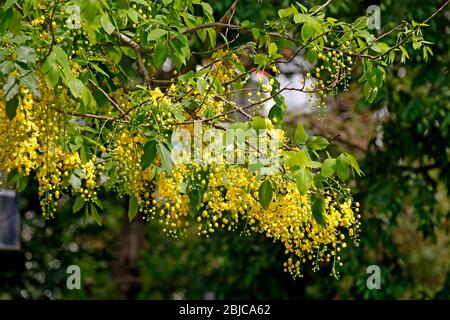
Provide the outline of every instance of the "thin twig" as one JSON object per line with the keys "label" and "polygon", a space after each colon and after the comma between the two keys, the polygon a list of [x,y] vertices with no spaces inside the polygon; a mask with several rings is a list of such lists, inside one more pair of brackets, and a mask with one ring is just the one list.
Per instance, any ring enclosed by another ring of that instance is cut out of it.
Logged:
{"label": "thin twig", "polygon": [[[205,118],[200,121],[204,122],[208,122],[227,115],[234,113],[235,111],[244,110],[260,105],[268,101],[282,93],[287,88],[283,88],[267,98],[242,107],[238,107],[232,110],[226,111],[218,115],[210,117],[211,118]],[[177,124],[189,124],[194,123],[199,120],[191,120],[189,121],[184,121]]]}
{"label": "thin twig", "polygon": [[114,108],[118,110],[124,117],[128,118],[128,117],[125,112],[121,109],[119,105],[114,99],[109,96],[107,92],[106,92],[100,87],[91,79],[89,79],[89,82],[92,84],[104,95]]}
{"label": "thin twig", "polygon": [[134,50],[136,54],[136,61],[139,73],[140,73],[144,80],[144,83],[149,87],[151,87],[151,82],[150,77],[148,71],[145,66],[141,53],[142,50],[139,44],[120,32],[114,31],[114,34],[120,41]]}
{"label": "thin twig", "polygon": [[329,0],[321,6],[309,15],[312,16],[313,16],[320,12],[320,11],[332,2],[332,0]]}
{"label": "thin twig", "polygon": [[[224,22],[230,24],[235,13],[237,4],[239,0],[235,0],[227,11],[224,15],[220,20],[219,22]],[[228,29],[229,31],[228,27],[225,32],[225,38],[229,37],[228,36]]]}
{"label": "thin twig", "polygon": [[209,23],[198,25],[193,27],[187,28],[182,31],[182,34],[186,34],[195,32],[203,29],[221,27],[228,28],[228,29],[240,31],[241,30],[247,30],[250,28],[248,27],[241,27],[243,26],[228,23],[216,22],[211,22],[213,23]]}
{"label": "thin twig", "polygon": [[55,3],[52,9],[51,15],[50,16],[50,20],[48,24],[50,29],[52,39],[51,42],[50,47],[43,60],[46,60],[47,58],[51,53],[53,49],[54,45],[56,41],[54,32],[53,27],[53,22],[54,16],[58,3],[58,1],[55,1]]}
{"label": "thin twig", "polygon": [[448,0],[432,14],[425,20],[421,23],[423,24],[426,24],[432,19],[447,6],[450,2],[450,0]]}
{"label": "thin twig", "polygon": [[213,79],[205,94],[199,107],[193,112],[189,118],[190,119],[196,116],[196,115],[201,109],[205,103],[212,88],[216,79],[218,71],[214,75]]}

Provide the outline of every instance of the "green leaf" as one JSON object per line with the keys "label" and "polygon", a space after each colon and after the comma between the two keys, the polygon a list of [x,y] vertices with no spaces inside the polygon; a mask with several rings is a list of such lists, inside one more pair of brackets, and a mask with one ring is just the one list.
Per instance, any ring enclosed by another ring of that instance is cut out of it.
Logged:
{"label": "green leaf", "polygon": [[191,217],[194,217],[195,215],[198,211],[200,207],[201,203],[201,192],[196,188],[191,190],[190,191],[188,194],[189,198],[189,202],[190,212]]}
{"label": "green leaf", "polygon": [[366,99],[368,100],[370,97],[372,93],[372,89],[373,89],[370,83],[368,82],[370,81],[367,81],[364,86],[364,94]]}
{"label": "green leaf", "polygon": [[130,222],[135,218],[138,213],[138,204],[137,200],[135,196],[131,196],[129,201],[129,205],[128,216]]}
{"label": "green leaf", "polygon": [[325,179],[322,175],[321,172],[319,172],[314,175],[313,184],[316,187],[320,190],[324,191],[324,187],[323,182]]}
{"label": "green leaf", "polygon": [[[294,15],[294,22],[297,24],[303,23],[305,24],[309,24],[313,29],[316,33],[320,34],[324,33],[325,29],[324,28],[320,23],[319,21],[307,14],[300,14],[300,13]],[[309,35],[310,30],[306,30],[308,31],[305,31],[306,35]]]}
{"label": "green leaf", "polygon": [[105,209],[103,208],[103,204],[97,197],[96,199],[95,197],[94,202],[101,210]]}
{"label": "green leaf", "polygon": [[379,89],[380,88],[377,87],[373,88],[372,94],[369,100],[369,103],[372,103],[374,101],[378,94]]}
{"label": "green leaf", "polygon": [[4,12],[5,11],[12,7],[16,2],[16,0],[6,0],[6,1],[4,4],[2,8]]}
{"label": "green leaf", "polygon": [[166,60],[168,56],[169,50],[168,43],[166,40],[162,39],[163,40],[158,41],[154,50],[153,60],[156,68],[158,69],[163,65]]}
{"label": "green leaf", "polygon": [[313,36],[315,32],[314,26],[313,25],[309,23],[305,23],[302,27],[301,31],[301,35],[302,39],[305,43],[309,41]]}
{"label": "green leaf", "polygon": [[297,144],[303,144],[306,142],[307,136],[304,128],[302,124],[300,123],[299,123],[296,128],[294,136],[294,143]]}
{"label": "green leaf", "polygon": [[10,55],[10,53],[9,49],[4,48],[0,48],[0,61],[3,61],[6,57]]}
{"label": "green leaf", "polygon": [[174,5],[175,9],[181,12],[185,7],[186,4],[184,0],[174,0]]}
{"label": "green leaf", "polygon": [[128,16],[133,22],[134,23],[138,23],[139,21],[139,16],[137,11],[132,8],[129,8],[126,12]]}
{"label": "green leaf", "polygon": [[207,31],[209,38],[211,47],[214,48],[216,45],[216,35],[217,37],[215,29],[211,28],[208,28]]}
{"label": "green leaf", "polygon": [[82,17],[87,20],[86,21],[90,23],[94,22],[98,12],[97,1],[98,0],[82,0],[84,1],[80,1],[80,5],[81,13]]}
{"label": "green leaf", "polygon": [[272,43],[269,44],[268,49],[269,56],[271,56],[271,57],[275,55],[276,53],[277,55],[278,49],[278,48],[276,44],[272,42]]}
{"label": "green leaf", "polygon": [[145,116],[146,117],[145,113],[139,113],[135,115],[131,121],[130,128],[131,131],[134,132],[138,129],[140,125],[142,125],[145,120]]}
{"label": "green leaf", "polygon": [[73,141],[74,143],[70,145],[70,147],[71,151],[75,151],[80,149],[83,145],[84,141],[82,136],[78,135],[76,136],[75,136]]}
{"label": "green leaf", "polygon": [[19,101],[18,96],[16,95],[10,100],[6,102],[6,104],[5,108],[6,114],[9,120],[13,120],[15,118]]}
{"label": "green leaf", "polygon": [[326,138],[319,136],[312,136],[307,138],[307,146],[309,149],[316,150],[322,150],[326,148],[329,144],[328,140]]}
{"label": "green leaf", "polygon": [[39,97],[40,95],[38,80],[37,73],[33,70],[27,70],[25,74],[21,73],[25,71],[21,71],[20,76],[19,78],[21,83],[28,87],[30,89],[34,96]]}
{"label": "green leaf", "polygon": [[300,167],[300,169],[296,171],[295,177],[296,179],[296,185],[298,190],[302,195],[306,194],[309,189],[310,189],[312,180],[312,174],[309,170],[304,168],[305,167]]}
{"label": "green leaf", "polygon": [[306,23],[311,21],[311,17],[310,16],[306,14],[302,14],[298,13],[299,14],[295,14],[293,19],[296,24],[302,23]]}
{"label": "green leaf", "polygon": [[206,92],[207,91],[208,83],[204,78],[201,78],[197,80],[196,85],[197,83],[197,88],[200,94],[202,94]]}
{"label": "green leaf", "polygon": [[36,57],[35,52],[32,48],[28,47],[25,47],[21,46],[23,47],[18,47],[16,50],[16,60],[19,62],[21,62],[28,65],[34,65],[36,61]]}
{"label": "green leaf", "polygon": [[59,80],[60,73],[57,65],[56,62],[55,53],[51,53],[47,58],[41,67],[41,72],[45,75],[45,79],[47,84],[49,88],[54,88],[57,84]]}
{"label": "green leaf", "polygon": [[197,34],[203,43],[205,41],[207,33],[206,29],[201,29],[197,31]]}
{"label": "green leaf", "polygon": [[351,154],[345,153],[345,155],[347,159],[349,164],[356,172],[359,176],[363,175],[363,173],[358,164],[357,160]]}
{"label": "green leaf", "polygon": [[103,28],[106,32],[107,34],[111,34],[114,32],[115,28],[113,24],[111,22],[107,14],[103,14],[100,19],[100,22]]}
{"label": "green leaf", "polygon": [[258,54],[254,57],[254,61],[255,65],[260,66],[260,67],[268,64],[269,60],[267,56],[263,54]]}
{"label": "green leaf", "polygon": [[325,205],[325,201],[324,197],[322,193],[313,193],[311,196],[311,208],[312,214],[314,218],[318,224],[324,227],[326,227],[326,222],[324,216]]}
{"label": "green leaf", "polygon": [[156,157],[157,149],[157,144],[155,140],[152,140],[147,142],[144,146],[144,152],[143,156],[141,160],[141,165],[142,169],[145,169],[149,167],[155,158]]}
{"label": "green leaf", "polygon": [[255,40],[258,40],[259,39],[260,31],[260,30],[256,28],[252,28],[252,34]]}
{"label": "green leaf", "polygon": [[180,121],[184,121],[185,120],[185,116],[182,109],[180,105],[172,105],[171,109],[170,110],[173,115]]}
{"label": "green leaf", "polygon": [[14,63],[12,62],[13,61],[7,60],[0,63],[0,76],[5,76],[10,74],[14,69]]}
{"label": "green leaf", "polygon": [[80,96],[82,101],[85,106],[89,106],[94,100],[94,99],[91,92],[89,88],[83,85]]}
{"label": "green leaf", "polygon": [[184,74],[179,76],[178,79],[179,80],[185,82],[189,81],[190,79],[194,78],[195,74],[194,71],[190,70],[189,72],[184,73]]}
{"label": "green leaf", "polygon": [[316,61],[318,56],[316,50],[312,49],[310,50],[308,50],[306,54],[306,57],[309,63],[310,62],[312,64]]}
{"label": "green leaf", "polygon": [[378,43],[373,44],[371,48],[378,53],[384,54],[385,53],[390,50],[390,46],[387,44],[382,42],[378,42]]}
{"label": "green leaf", "polygon": [[403,46],[399,46],[400,51],[401,49],[402,55],[401,61],[402,63],[406,61],[406,59],[409,59],[409,55],[407,51]]}
{"label": "green leaf", "polygon": [[16,184],[18,180],[20,177],[20,175],[17,170],[14,170],[10,172],[7,177],[8,184],[12,185]]}
{"label": "green leaf", "polygon": [[212,16],[213,14],[213,10],[211,6],[210,4],[209,6],[209,4],[205,2],[202,2],[200,3],[203,8],[204,12]]}
{"label": "green leaf", "polygon": [[22,192],[25,190],[28,183],[28,176],[24,175],[20,175],[18,179],[16,184],[16,188],[17,192],[21,193]]}
{"label": "green leaf", "polygon": [[250,124],[249,126],[248,122],[234,122],[236,123],[232,123],[229,127],[230,130],[244,130],[244,131],[250,128]]}
{"label": "green leaf", "polygon": [[286,156],[286,163],[289,168],[295,168],[296,166],[301,167],[301,166],[305,166],[309,158],[304,149],[299,151],[287,151],[285,152]]}
{"label": "green leaf", "polygon": [[107,53],[113,64],[114,65],[116,65],[121,61],[122,57],[122,52],[120,49],[120,48],[113,47],[111,48],[107,48]]}
{"label": "green leaf", "polygon": [[68,86],[73,96],[76,98],[80,97],[84,87],[85,87],[82,81],[76,78],[71,78],[68,84]]}
{"label": "green leaf", "polygon": [[317,169],[321,168],[322,164],[321,162],[317,161],[310,160],[304,165],[309,168]]}
{"label": "green leaf", "polygon": [[3,87],[3,92],[5,99],[7,102],[14,98],[17,94],[19,90],[19,86],[14,77],[10,75],[6,81]]}
{"label": "green leaf", "polygon": [[269,180],[265,180],[261,185],[258,192],[259,200],[260,203],[263,208],[266,209],[268,208],[272,200],[273,195],[273,191],[272,186]]}
{"label": "green leaf", "polygon": [[285,112],[279,103],[277,103],[271,108],[269,112],[268,117],[274,124],[275,122],[275,127],[279,128],[280,127],[283,125]]}
{"label": "green leaf", "polygon": [[252,120],[251,123],[252,127],[256,130],[262,130],[266,128],[266,124],[264,119],[259,116],[255,116]]}
{"label": "green leaf", "polygon": [[95,205],[91,203],[90,206],[91,215],[95,222],[100,226],[102,226],[102,219],[98,212],[98,211]]}
{"label": "green leaf", "polygon": [[290,6],[290,7],[282,9],[281,8],[278,12],[279,17],[282,18],[298,13],[298,11],[294,6]]}
{"label": "green leaf", "polygon": [[332,175],[333,175],[335,169],[336,163],[336,159],[330,158],[329,158],[325,160],[322,165],[321,172],[323,177],[326,178]]}
{"label": "green leaf", "polygon": [[353,29],[362,29],[366,28],[368,21],[368,17],[364,16],[358,18],[354,21],[353,26],[354,26]]}
{"label": "green leaf", "polygon": [[66,77],[68,79],[71,77],[73,77],[70,66],[68,60],[68,56],[66,52],[60,47],[56,47],[54,51],[55,55],[55,59],[57,63],[61,65],[63,73]]}
{"label": "green leaf", "polygon": [[173,163],[171,157],[171,153],[169,149],[163,144],[160,141],[158,144],[158,152],[160,156],[163,170],[169,173],[172,171]]}
{"label": "green leaf", "polygon": [[259,162],[254,163],[250,163],[248,166],[248,170],[251,174],[252,173],[256,172],[262,168],[266,167],[265,166],[264,164],[258,161]]}
{"label": "green leaf", "polygon": [[73,173],[70,177],[70,183],[72,187],[76,190],[79,190],[81,187],[81,181],[79,177],[74,174]]}
{"label": "green leaf", "polygon": [[162,29],[158,28],[153,30],[148,34],[147,39],[149,42],[152,41],[153,41],[167,34],[167,30]]}
{"label": "green leaf", "polygon": [[98,72],[103,75],[107,78],[110,78],[110,75],[107,73],[101,68],[96,64],[91,61],[88,62],[90,66]]}
{"label": "green leaf", "polygon": [[83,162],[87,162],[89,159],[87,151],[85,146],[83,145],[82,145],[79,152],[80,158]]}
{"label": "green leaf", "polygon": [[339,179],[343,181],[346,181],[349,177],[349,163],[347,157],[343,154],[341,154],[336,160],[336,173]]}
{"label": "green leaf", "polygon": [[422,46],[422,42],[420,41],[416,41],[418,42],[413,42],[413,49],[416,50]]}
{"label": "green leaf", "polygon": [[72,208],[73,213],[77,213],[78,212],[83,208],[85,204],[85,200],[80,196],[79,195],[76,199],[74,204]]}

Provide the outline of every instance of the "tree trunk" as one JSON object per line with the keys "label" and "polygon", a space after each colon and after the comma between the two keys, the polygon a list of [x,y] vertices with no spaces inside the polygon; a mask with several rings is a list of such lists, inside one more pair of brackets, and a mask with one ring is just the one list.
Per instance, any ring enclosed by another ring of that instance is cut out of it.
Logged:
{"label": "tree trunk", "polygon": [[120,292],[121,298],[126,299],[135,299],[140,291],[141,287],[141,283],[139,267],[140,250],[143,248],[145,240],[145,227],[142,219],[136,218],[132,222],[128,222],[128,216],[125,210],[124,220],[122,230],[115,244],[116,253],[115,258],[112,262],[111,266],[113,278]]}

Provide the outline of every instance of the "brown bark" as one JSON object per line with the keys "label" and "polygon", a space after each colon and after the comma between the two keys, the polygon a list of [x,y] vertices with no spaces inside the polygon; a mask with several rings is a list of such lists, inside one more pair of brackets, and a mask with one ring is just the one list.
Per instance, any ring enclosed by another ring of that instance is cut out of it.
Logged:
{"label": "brown bark", "polygon": [[141,287],[141,283],[139,265],[140,252],[144,245],[145,239],[145,226],[143,220],[138,218],[134,219],[130,224],[126,211],[125,213],[123,226],[115,245],[116,252],[115,259],[112,261],[111,266],[112,276],[120,292],[121,298],[126,299],[136,299]]}

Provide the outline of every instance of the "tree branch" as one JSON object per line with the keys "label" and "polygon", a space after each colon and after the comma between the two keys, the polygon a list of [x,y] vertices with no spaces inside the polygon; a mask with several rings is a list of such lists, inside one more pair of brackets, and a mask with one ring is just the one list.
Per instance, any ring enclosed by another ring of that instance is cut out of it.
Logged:
{"label": "tree branch", "polygon": [[221,27],[227,28],[233,30],[246,30],[250,29],[248,27],[244,27],[237,25],[228,23],[216,22],[211,22],[213,23],[208,23],[199,25],[189,28],[183,30],[181,34],[186,34],[195,32],[203,29]]}
{"label": "tree branch", "polygon": [[139,44],[120,32],[114,31],[114,34],[121,42],[134,50],[136,54],[136,61],[139,73],[140,73],[144,80],[144,83],[149,87],[151,87],[151,82],[149,74],[147,69],[146,68],[142,58],[141,52],[142,50]]}
{"label": "tree branch", "polygon": [[[392,47],[384,53],[376,56],[370,56],[373,58],[370,60],[378,60],[390,53],[392,51],[404,44],[410,37],[414,35],[414,32],[410,32],[407,36],[394,46]],[[450,2],[450,0],[447,0],[446,2],[435,11],[426,19],[420,24],[426,24],[432,19],[447,6]],[[398,28],[399,26],[396,27],[389,32],[381,36],[384,36],[390,33],[394,30]],[[415,31],[421,27],[419,23],[414,29],[414,31]],[[370,49],[370,44],[369,46],[367,49]]]}
{"label": "tree branch", "polygon": [[313,16],[317,14],[324,8],[329,5],[332,1],[333,0],[329,0],[321,6],[309,15]]}
{"label": "tree branch", "polygon": [[[237,111],[244,110],[260,105],[270,100],[276,96],[280,94],[285,90],[288,88],[282,88],[277,92],[267,98],[257,102],[241,107],[237,107],[232,110],[229,110],[222,113],[218,115],[210,117],[211,118],[204,118],[199,121],[203,122],[208,122],[216,119],[233,113]],[[186,124],[191,124],[196,122],[200,120],[190,120],[188,121],[184,121],[176,124],[179,124],[177,125]]]}
{"label": "tree branch", "polygon": [[421,23],[423,24],[426,24],[427,23],[432,19],[447,6],[450,2],[450,0],[448,0],[432,14],[425,20]]}
{"label": "tree branch", "polygon": [[125,112],[121,109],[117,102],[113,99],[100,87],[91,79],[89,79],[89,82],[95,86],[107,99],[115,109],[119,111],[123,117],[129,118]]}

